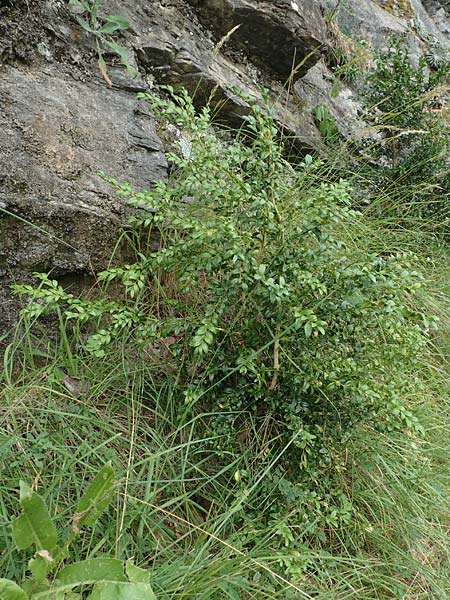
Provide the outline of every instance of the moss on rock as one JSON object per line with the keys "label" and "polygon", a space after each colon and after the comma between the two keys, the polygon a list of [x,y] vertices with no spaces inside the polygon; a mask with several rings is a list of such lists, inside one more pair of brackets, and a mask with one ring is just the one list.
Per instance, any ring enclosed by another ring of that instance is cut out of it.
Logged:
{"label": "moss on rock", "polygon": [[375,0],[378,5],[392,15],[405,18],[406,17],[412,17],[414,13],[410,0]]}

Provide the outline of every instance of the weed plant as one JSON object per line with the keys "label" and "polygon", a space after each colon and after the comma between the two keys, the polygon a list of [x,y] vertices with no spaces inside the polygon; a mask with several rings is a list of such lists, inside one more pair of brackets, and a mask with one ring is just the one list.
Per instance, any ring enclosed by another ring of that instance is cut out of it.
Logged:
{"label": "weed plant", "polygon": [[104,58],[105,50],[114,54],[119,58],[121,64],[126,68],[127,72],[130,77],[136,77],[138,73],[128,62],[128,50],[117,42],[113,37],[117,32],[129,29],[130,25],[128,21],[119,15],[100,15],[101,9],[101,0],[69,0],[69,7],[76,21],[83,31],[94,40],[98,58],[98,64],[100,72],[103,78],[111,88],[112,82],[108,75],[107,66]]}
{"label": "weed plant", "polygon": [[[169,99],[144,95],[151,107],[182,130],[179,152],[170,156],[173,171],[169,183],[157,182],[151,191],[136,191],[109,178],[119,194],[129,199],[137,233],[137,262],[100,273],[101,282],[121,284],[124,298],[87,300],[72,296],[48,276],[40,275],[40,287],[16,286],[16,291],[28,298],[23,314],[28,337],[21,364],[19,351],[7,353],[5,367],[5,458],[14,449],[26,448],[25,457],[8,465],[10,484],[2,494],[3,522],[8,523],[19,466],[30,460],[30,477],[47,489],[51,507],[69,504],[60,487],[78,495],[84,474],[109,458],[124,475],[117,497],[117,505],[79,552],[82,559],[101,549],[122,559],[134,556],[136,563],[152,569],[152,584],[158,598],[335,598],[446,597],[448,560],[448,454],[443,443],[448,422],[448,396],[441,398],[443,417],[438,419],[434,400],[443,390],[444,356],[430,357],[436,340],[434,314],[448,295],[437,297],[418,267],[429,271],[431,263],[410,253],[416,242],[405,243],[391,227],[387,239],[382,222],[375,224],[351,208],[351,187],[343,180],[324,184],[325,167],[311,156],[295,167],[286,162],[272,117],[255,107],[234,142],[224,142],[212,129],[208,108],[197,114],[188,95],[168,89]],[[30,323],[55,310],[60,323],[59,340],[35,350]],[[3,555],[9,578],[23,575],[25,562],[5,543]],[[146,243],[156,235],[162,240],[157,253]],[[38,467],[31,457],[42,456]],[[66,435],[73,452],[66,451]]]}

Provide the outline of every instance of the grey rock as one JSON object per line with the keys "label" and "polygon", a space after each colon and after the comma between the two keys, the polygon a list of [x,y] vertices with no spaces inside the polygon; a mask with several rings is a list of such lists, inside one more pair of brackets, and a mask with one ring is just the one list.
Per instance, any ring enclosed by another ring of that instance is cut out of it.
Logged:
{"label": "grey rock", "polygon": [[435,14],[442,10],[445,14],[450,15],[450,0],[423,0],[423,6],[427,12],[431,14]]}
{"label": "grey rock", "polygon": [[370,43],[375,50],[386,50],[389,38],[393,35],[404,35],[409,48],[412,63],[417,64],[419,58],[428,48],[431,41],[448,48],[450,41],[450,3],[446,0],[409,0],[409,13],[403,16],[393,15],[373,0],[344,0],[340,3],[335,0],[322,0],[324,7],[335,11],[335,17],[339,26],[344,33],[355,39],[362,39]]}
{"label": "grey rock", "polygon": [[333,98],[332,91],[334,77],[332,73],[323,60],[309,70],[305,76],[296,82],[294,90],[298,98],[301,98],[310,111],[320,104],[325,104],[334,118],[339,131],[345,139],[354,137],[364,125],[359,117],[360,106],[353,92],[347,85],[340,83],[338,96]]}
{"label": "grey rock", "polygon": [[[22,279],[34,271],[51,271],[56,276],[92,273],[107,266],[120,232],[126,222],[127,212],[123,201],[113,194],[110,186],[96,174],[100,169],[120,180],[129,181],[137,188],[147,188],[156,180],[166,178],[167,164],[153,121],[134,95],[110,89],[99,80],[86,84],[64,75],[55,67],[40,65],[38,69],[7,66],[0,73],[0,198],[3,209],[0,213],[0,286],[4,290],[12,279]],[[5,303],[0,318],[0,333],[11,320],[12,300],[3,298]]]}
{"label": "grey rock", "polygon": [[382,48],[386,45],[388,37],[392,34],[401,34],[407,31],[409,25],[402,19],[389,13],[372,0],[344,0],[340,3],[335,0],[324,0],[323,4],[330,9],[334,9],[336,21],[343,32],[354,39],[363,39],[377,49]]}
{"label": "grey rock", "polygon": [[421,53],[422,47],[420,42],[411,30],[411,23],[406,19],[392,14],[382,8],[372,0],[345,0],[337,4],[336,0],[325,0],[324,4],[330,8],[337,5],[335,17],[338,24],[342,31],[351,38],[368,42],[376,50],[383,50],[387,48],[389,39],[392,35],[405,35],[410,49],[411,56],[416,60]]}
{"label": "grey rock", "polygon": [[204,25],[214,33],[217,41],[227,35],[233,28],[238,27],[231,37],[231,43],[244,50],[249,57],[266,68],[270,67],[277,76],[284,82],[293,74],[295,79],[305,74],[319,59],[323,48],[327,44],[326,26],[318,3],[313,0],[277,0],[252,2],[248,0],[189,0],[190,4],[195,7],[199,18]]}
{"label": "grey rock", "polygon": [[309,111],[300,113],[296,99],[289,94],[281,82],[246,59],[246,55],[232,56],[215,50],[214,40],[209,37],[194,17],[187,19],[180,10],[179,6],[175,3],[157,9],[149,5],[145,11],[140,12],[134,9],[126,13],[127,18],[131,23],[135,35],[132,41],[141,69],[147,71],[157,83],[184,87],[190,91],[197,105],[202,106],[207,102],[218,109],[217,119],[230,127],[241,127],[242,117],[249,113],[249,104],[234,92],[239,90],[245,93],[251,101],[264,105],[264,101],[260,86],[262,82],[268,91],[270,102],[275,108],[275,118],[279,125],[288,135],[295,137],[299,146],[308,150],[316,148],[320,145],[320,136]]}
{"label": "grey rock", "polygon": [[429,42],[433,40],[436,43],[448,48],[450,40],[450,22],[448,15],[442,7],[438,6],[438,10],[432,10],[429,5],[427,10],[426,5],[419,0],[410,0],[412,8],[414,12],[416,31],[423,41]]}

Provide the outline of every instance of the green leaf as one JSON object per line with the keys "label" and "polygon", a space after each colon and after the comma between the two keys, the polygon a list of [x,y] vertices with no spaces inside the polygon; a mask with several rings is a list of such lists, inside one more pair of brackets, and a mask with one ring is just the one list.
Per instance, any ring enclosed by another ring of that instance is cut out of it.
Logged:
{"label": "green leaf", "polygon": [[74,586],[102,581],[108,581],[121,582],[126,581],[124,574],[124,564],[121,560],[110,558],[99,558],[97,559],[89,559],[68,565],[61,570],[56,579],[58,586]]}
{"label": "green leaf", "polygon": [[150,579],[150,573],[148,570],[135,566],[131,561],[127,561],[125,567],[126,574],[130,582],[137,583],[149,583]]}
{"label": "green leaf", "polygon": [[115,23],[107,23],[98,30],[100,34],[106,34],[104,35],[111,34],[120,29],[122,29]]}
{"label": "green leaf", "polygon": [[29,597],[33,600],[69,600],[70,596],[68,594],[67,589],[61,589],[63,590],[56,589],[53,587],[50,589],[42,590],[30,592],[31,596]]}
{"label": "green leaf", "polygon": [[37,581],[44,581],[51,570],[54,563],[54,558],[49,555],[46,551],[42,551],[41,553],[37,555],[29,561],[29,567],[34,579]]}
{"label": "green leaf", "polygon": [[91,33],[95,33],[93,29],[91,28],[90,24],[86,20],[79,16],[76,16],[76,19],[79,24],[82,28],[84,30],[87,32]]}
{"label": "green leaf", "polygon": [[334,98],[338,97],[340,93],[340,82],[338,78],[336,77],[335,77],[332,84],[331,91],[331,97]]}
{"label": "green leaf", "polygon": [[106,24],[101,27],[99,31],[104,34],[109,34],[115,31],[120,30],[127,30],[130,26],[129,22],[125,19],[119,16],[108,15],[104,19]]}
{"label": "green leaf", "polygon": [[82,600],[83,596],[82,594],[71,592],[67,587],[56,588],[53,586],[50,588],[45,590],[41,590],[30,592],[31,596],[31,600]]}
{"label": "green leaf", "polygon": [[229,584],[225,582],[226,583],[222,583],[218,586],[226,595],[226,596],[232,600],[240,600],[240,596],[236,588]]}
{"label": "green leaf", "polygon": [[105,41],[106,45],[114,52],[118,55],[123,63],[126,64],[128,60],[128,50],[124,47],[114,42],[110,41]]}
{"label": "green leaf", "polygon": [[5,579],[0,579],[0,600],[28,600],[27,594],[16,584],[12,581]]}
{"label": "green leaf", "polygon": [[91,20],[94,25],[96,25],[97,21],[97,17],[98,11],[100,4],[100,0],[93,0],[91,8]]}
{"label": "green leaf", "polygon": [[103,582],[95,585],[94,590],[88,598],[88,600],[157,600],[157,599],[150,585],[146,583],[123,583]]}
{"label": "green leaf", "polygon": [[56,549],[57,535],[56,529],[51,519],[47,509],[41,497],[36,493],[32,492],[31,488],[23,482],[20,482],[20,503],[23,512],[20,516],[13,519],[12,524],[12,531],[14,542],[19,550],[24,550],[34,544],[37,550],[46,550],[51,556]]}
{"label": "green leaf", "polygon": [[108,505],[114,492],[114,471],[110,463],[107,463],[100,471],[93,480],[79,502],[76,509],[77,514],[73,517],[72,528],[76,533],[82,527],[94,524],[95,522]]}

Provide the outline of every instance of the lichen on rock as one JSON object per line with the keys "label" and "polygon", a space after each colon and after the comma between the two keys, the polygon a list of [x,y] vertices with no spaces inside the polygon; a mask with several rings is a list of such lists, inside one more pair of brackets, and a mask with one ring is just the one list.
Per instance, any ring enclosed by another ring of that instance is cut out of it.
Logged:
{"label": "lichen on rock", "polygon": [[408,18],[412,17],[414,13],[410,0],[375,0],[380,7],[389,12],[393,15],[399,17],[404,17]]}

